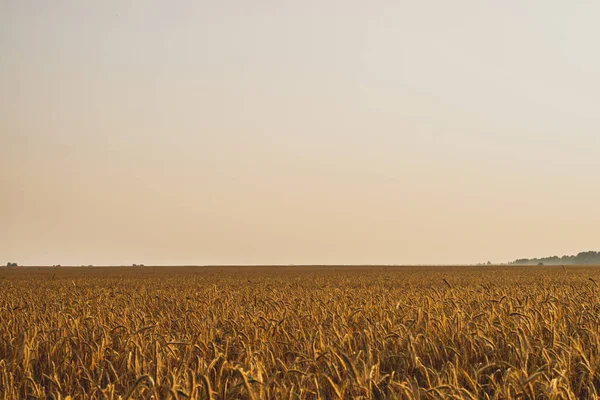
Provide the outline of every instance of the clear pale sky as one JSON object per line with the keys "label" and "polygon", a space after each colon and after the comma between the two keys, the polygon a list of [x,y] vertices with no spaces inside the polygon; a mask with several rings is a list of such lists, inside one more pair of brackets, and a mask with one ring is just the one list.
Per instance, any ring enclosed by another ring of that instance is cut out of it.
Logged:
{"label": "clear pale sky", "polygon": [[560,255],[600,249],[600,61],[600,3],[589,1],[210,1],[62,1],[0,0],[0,263],[60,264],[397,263],[450,263],[503,262],[522,257]]}

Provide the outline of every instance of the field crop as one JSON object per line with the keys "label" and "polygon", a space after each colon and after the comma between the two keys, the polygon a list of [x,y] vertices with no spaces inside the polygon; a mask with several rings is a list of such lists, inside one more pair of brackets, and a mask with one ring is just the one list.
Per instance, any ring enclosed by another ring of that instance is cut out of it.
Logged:
{"label": "field crop", "polygon": [[264,267],[4,268],[0,270],[0,399],[90,398],[95,399],[223,399],[450,398],[550,398],[596,398],[600,389],[600,268],[586,267]]}

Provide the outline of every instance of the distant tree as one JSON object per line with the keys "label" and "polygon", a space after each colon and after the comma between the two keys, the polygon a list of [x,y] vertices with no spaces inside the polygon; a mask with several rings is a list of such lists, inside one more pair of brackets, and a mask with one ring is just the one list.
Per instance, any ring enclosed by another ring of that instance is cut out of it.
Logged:
{"label": "distant tree", "polygon": [[544,263],[542,262],[540,262],[536,265],[539,266],[544,266]]}
{"label": "distant tree", "polygon": [[488,260],[487,265],[491,265],[493,264],[489,261]]}
{"label": "distant tree", "polygon": [[6,266],[9,267],[16,267],[19,265],[15,262],[8,262]]}

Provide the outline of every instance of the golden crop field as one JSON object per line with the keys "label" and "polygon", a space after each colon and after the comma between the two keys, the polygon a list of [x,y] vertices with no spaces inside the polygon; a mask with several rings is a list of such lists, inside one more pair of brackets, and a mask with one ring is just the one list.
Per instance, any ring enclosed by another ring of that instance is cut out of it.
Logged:
{"label": "golden crop field", "polygon": [[5,399],[170,399],[299,399],[520,398],[595,398],[600,390],[600,268],[584,267],[250,267],[0,268],[0,398]]}

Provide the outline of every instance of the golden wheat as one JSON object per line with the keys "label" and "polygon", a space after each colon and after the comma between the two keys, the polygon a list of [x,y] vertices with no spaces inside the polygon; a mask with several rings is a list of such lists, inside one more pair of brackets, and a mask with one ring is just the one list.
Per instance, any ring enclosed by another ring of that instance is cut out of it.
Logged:
{"label": "golden wheat", "polygon": [[324,267],[118,268],[0,269],[0,399],[90,398],[95,399],[210,399],[457,398],[544,398],[555,399],[596,398],[600,389],[600,304],[596,282],[600,277],[600,269],[579,267]]}

